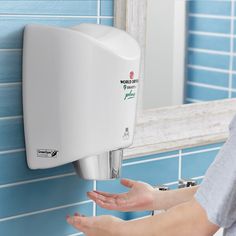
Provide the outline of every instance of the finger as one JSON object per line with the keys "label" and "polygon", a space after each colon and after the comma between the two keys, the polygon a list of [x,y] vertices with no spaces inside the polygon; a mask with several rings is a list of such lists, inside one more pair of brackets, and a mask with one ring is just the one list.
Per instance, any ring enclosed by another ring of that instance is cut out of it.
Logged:
{"label": "finger", "polygon": [[93,200],[96,204],[103,208],[110,210],[114,210],[125,211],[129,210],[129,208],[134,204],[131,204],[127,195],[127,193],[121,194],[116,197],[109,198],[107,197],[101,196],[103,197],[98,197],[98,194],[97,194],[93,192],[88,192],[90,193],[87,193],[89,198]]}
{"label": "finger", "polygon": [[108,210],[120,210],[121,211],[120,207],[119,207],[115,204],[104,202],[100,200],[98,200],[97,199],[96,204],[102,208],[104,208]]}
{"label": "finger", "polygon": [[125,204],[123,205],[117,205],[117,202],[113,203],[104,202],[100,200],[97,200],[96,203],[97,205],[103,208],[110,210],[114,210],[125,211],[127,210],[127,206]]}
{"label": "finger", "polygon": [[77,229],[78,229],[82,231],[86,228],[90,226],[91,224],[92,219],[84,216],[71,216],[73,217],[68,217],[67,220],[68,223]]}
{"label": "finger", "polygon": [[115,202],[117,197],[113,196],[114,197],[108,197],[98,194],[94,192],[90,192],[89,194],[88,192],[88,197],[95,201],[99,199],[100,200],[104,202],[108,202],[111,203]]}
{"label": "finger", "polygon": [[95,201],[97,199],[101,199],[99,200],[105,201],[106,199],[106,197],[102,195],[98,194],[94,192],[88,192],[87,194],[89,198],[90,198]]}
{"label": "finger", "polygon": [[101,195],[108,197],[115,197],[119,194],[113,194],[109,193],[96,190],[92,191],[94,192]]}
{"label": "finger", "polygon": [[88,192],[88,197],[94,201],[97,204],[101,207],[110,210],[121,210],[123,211],[127,210],[128,205],[128,201],[127,195],[126,193],[119,195],[116,196],[118,197],[107,197],[101,196],[93,192],[89,193]]}
{"label": "finger", "polygon": [[129,188],[132,188],[135,183],[135,181],[128,179],[121,179],[120,183],[125,186]]}
{"label": "finger", "polygon": [[91,218],[83,216],[78,216],[80,217],[74,217],[73,225],[76,227],[88,227],[90,224]]}
{"label": "finger", "polygon": [[68,215],[67,217],[66,215],[66,219],[67,223],[72,225],[74,220],[73,217],[72,217]]}
{"label": "finger", "polygon": [[96,204],[98,201],[101,202],[108,204],[115,205],[116,201],[115,199],[111,198],[112,199],[107,198],[103,199],[104,198],[94,197],[91,196],[91,198]]}

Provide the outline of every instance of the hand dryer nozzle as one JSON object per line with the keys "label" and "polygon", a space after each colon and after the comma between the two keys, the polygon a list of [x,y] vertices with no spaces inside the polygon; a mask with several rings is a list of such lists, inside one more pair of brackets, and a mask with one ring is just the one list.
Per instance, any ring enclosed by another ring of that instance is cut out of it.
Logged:
{"label": "hand dryer nozzle", "polygon": [[75,169],[77,173],[81,178],[89,180],[104,180],[115,179],[119,178],[121,174],[121,170],[123,155],[123,149],[118,149],[120,150],[110,151],[106,152],[99,155],[96,155],[80,159],[80,160],[73,162],[74,166]]}

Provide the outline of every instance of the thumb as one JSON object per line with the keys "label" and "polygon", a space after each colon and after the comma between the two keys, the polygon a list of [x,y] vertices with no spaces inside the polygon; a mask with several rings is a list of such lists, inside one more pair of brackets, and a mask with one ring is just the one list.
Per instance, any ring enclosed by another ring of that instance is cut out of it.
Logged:
{"label": "thumb", "polygon": [[137,181],[135,181],[128,179],[121,179],[120,183],[125,186],[129,188],[132,188],[136,182]]}
{"label": "thumb", "polygon": [[84,228],[89,226],[90,224],[90,219],[88,217],[76,216],[71,216],[73,217],[68,217],[67,220],[68,223],[72,225],[76,228],[81,230],[82,226]]}

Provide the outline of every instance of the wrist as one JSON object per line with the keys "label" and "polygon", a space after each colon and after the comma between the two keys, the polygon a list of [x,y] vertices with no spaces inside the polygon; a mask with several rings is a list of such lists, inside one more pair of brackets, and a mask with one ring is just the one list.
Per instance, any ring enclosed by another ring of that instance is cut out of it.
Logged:
{"label": "wrist", "polygon": [[132,222],[135,220],[129,220],[131,221],[127,220],[129,221],[124,221],[120,222],[116,229],[117,230],[117,234],[116,232],[115,236],[123,236],[130,235],[128,236],[136,235],[134,230],[136,229],[133,227]]}
{"label": "wrist", "polygon": [[166,210],[169,208],[167,207],[169,200],[169,196],[171,191],[161,191],[157,189],[155,189],[154,196],[153,206],[153,210]]}
{"label": "wrist", "polygon": [[121,222],[116,222],[116,224],[114,228],[113,227],[114,231],[112,235],[115,236],[126,236],[127,234],[127,232],[129,232],[129,236],[131,236],[129,230],[129,221],[119,221]]}

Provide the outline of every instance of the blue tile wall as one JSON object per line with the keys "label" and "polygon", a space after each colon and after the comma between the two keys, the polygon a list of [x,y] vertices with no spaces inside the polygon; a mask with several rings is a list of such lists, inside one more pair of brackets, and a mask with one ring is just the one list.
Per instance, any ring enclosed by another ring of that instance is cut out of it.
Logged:
{"label": "blue tile wall", "polygon": [[[112,192],[123,192],[128,190],[120,185],[119,180],[102,182],[85,181],[76,176],[72,164],[47,170],[31,170],[27,167],[24,143],[21,91],[22,35],[25,24],[34,23],[68,27],[84,22],[99,23],[113,26],[113,0],[47,0],[41,1],[33,0],[1,1],[0,8],[0,149],[0,235],[9,236],[69,236],[82,235],[67,224],[64,216],[78,211],[83,214],[88,215],[112,214],[127,220],[147,215],[151,212],[121,212],[107,211],[98,207],[87,198],[86,192],[96,188],[100,190]],[[124,161],[122,177],[145,181],[152,185],[161,184],[167,184],[173,189],[177,187],[178,177],[196,178],[200,183],[206,170],[215,157],[222,144],[215,144],[206,146],[158,154],[126,160]],[[211,1],[204,5],[201,1],[194,1],[190,7],[189,26],[192,33],[189,38],[189,47],[230,53],[230,38],[226,37],[198,34],[197,31],[229,34],[231,23],[230,19],[209,19],[202,17],[197,17],[193,14],[213,14],[219,16],[229,16],[231,11],[230,1],[220,2]],[[218,94],[217,86],[222,87],[227,88],[229,79],[228,70],[228,64],[230,60],[230,55],[219,54],[210,61],[208,59],[211,55],[192,50],[189,60],[193,64],[188,67],[189,75],[189,82],[198,83],[198,90],[193,90],[193,84],[188,84],[189,88],[188,97],[198,100],[211,100],[226,96],[225,91]],[[210,93],[206,92],[200,88],[199,84],[213,85],[217,87]],[[219,68],[224,71],[221,72],[198,68],[197,66],[215,68]],[[233,77],[233,89],[236,85],[236,77]],[[232,92],[232,96],[236,96],[236,93]]]}
{"label": "blue tile wall", "polygon": [[236,46],[236,41],[234,38],[236,33],[235,14],[235,2],[232,0],[208,0],[204,1],[200,0],[190,0],[188,3],[188,35],[187,66],[186,93],[185,99],[186,103],[216,100],[224,98],[230,98],[234,97],[235,89],[235,83],[233,78],[236,71],[235,60],[233,58]]}

